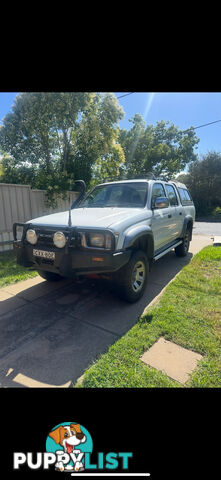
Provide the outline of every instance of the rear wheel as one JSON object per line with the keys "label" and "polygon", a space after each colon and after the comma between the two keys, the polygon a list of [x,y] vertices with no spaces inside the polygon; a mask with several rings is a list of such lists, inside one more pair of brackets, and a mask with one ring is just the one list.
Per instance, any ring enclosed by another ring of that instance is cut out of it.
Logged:
{"label": "rear wheel", "polygon": [[129,302],[136,302],[143,294],[146,286],[148,275],[148,261],[147,257],[143,251],[139,250],[134,253],[131,257],[130,261],[121,269],[116,274],[116,282],[117,290],[120,296]]}
{"label": "rear wheel", "polygon": [[190,231],[189,228],[186,232],[182,243],[175,248],[175,254],[180,257],[186,256],[188,252],[189,248],[190,240]]}
{"label": "rear wheel", "polygon": [[59,281],[63,279],[63,277],[58,274],[57,274],[53,272],[46,271],[40,270],[42,271],[38,271],[38,273],[40,276],[48,281],[50,281],[54,282]]}

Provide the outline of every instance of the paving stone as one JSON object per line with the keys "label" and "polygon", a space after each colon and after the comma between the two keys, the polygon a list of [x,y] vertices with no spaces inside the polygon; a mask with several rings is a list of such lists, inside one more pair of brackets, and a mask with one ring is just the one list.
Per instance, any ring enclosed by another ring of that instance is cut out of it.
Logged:
{"label": "paving stone", "polygon": [[45,282],[46,281],[39,276],[36,277],[32,278],[15,283],[2,288],[1,291],[4,291],[9,293],[13,295],[16,295],[24,291],[29,288],[42,283],[43,282]]}
{"label": "paving stone", "polygon": [[206,246],[211,245],[212,245],[212,240],[210,236],[207,236],[196,234],[195,235],[193,231],[193,236],[192,240],[194,240],[190,243],[190,247],[189,251],[194,254],[195,254]]}
{"label": "paving stone", "polygon": [[[14,311],[12,308],[5,314],[0,316],[0,325],[1,329],[0,342],[0,360],[4,359],[4,357],[19,348],[25,348],[27,342],[36,339],[34,338],[50,326],[54,324],[61,316],[61,315],[49,309],[38,306],[28,302],[23,302],[25,303]],[[24,300],[13,297],[3,303],[16,301],[22,302]]]}
{"label": "paving stone", "polygon": [[19,307],[23,306],[26,302],[24,299],[18,298],[7,292],[2,289],[0,289],[0,316],[7,313],[12,311],[18,308]]}
{"label": "paving stone", "polygon": [[11,298],[13,298],[13,295],[7,292],[2,289],[0,289],[0,302],[2,302]]}
{"label": "paving stone", "polygon": [[19,373],[14,379],[13,377],[13,382],[17,383],[23,386],[31,388],[69,388],[72,382],[70,381],[64,384],[60,385],[53,385],[41,382],[38,381],[32,378],[31,378]]}
{"label": "paving stone", "polygon": [[162,287],[151,283],[149,283],[142,298],[136,304],[130,304],[119,298],[112,290],[108,283],[98,281],[93,289],[91,283],[88,279],[86,295],[81,286],[74,284],[67,286],[60,291],[53,292],[41,298],[36,299],[34,303],[39,306],[46,307],[52,311],[56,311],[62,314],[68,315],[80,320],[109,331],[117,335],[121,335],[127,332],[136,322],[142,313],[144,309],[162,289]]}
{"label": "paving stone", "polygon": [[3,292],[8,293],[12,295],[16,295],[19,298],[25,299],[29,301],[32,301],[39,298],[43,297],[53,291],[60,290],[68,284],[70,283],[70,279],[65,279],[58,282],[48,282],[39,276],[34,278],[30,279],[11,285],[5,287],[0,290]]}
{"label": "paving stone", "polygon": [[[14,387],[21,385],[28,387],[42,387],[46,384],[52,388],[55,386],[60,387],[69,387],[71,382],[76,380],[95,359],[117,340],[117,336],[108,332],[63,315],[61,314],[59,318],[48,320],[47,326],[34,334],[30,341],[25,341],[9,352],[5,358],[2,358],[1,363],[0,381],[2,385]],[[35,318],[38,312],[35,311]]]}
{"label": "paving stone", "polygon": [[57,298],[56,302],[61,305],[67,305],[71,304],[77,300],[79,299],[79,294],[73,293],[74,294],[70,294],[60,297],[61,298]]}
{"label": "paving stone", "polygon": [[179,382],[183,384],[189,379],[189,375],[197,366],[198,361],[204,358],[200,354],[184,348],[172,342],[166,340],[161,336],[156,343],[146,352],[142,355],[141,360],[148,365],[166,373],[170,377]]}

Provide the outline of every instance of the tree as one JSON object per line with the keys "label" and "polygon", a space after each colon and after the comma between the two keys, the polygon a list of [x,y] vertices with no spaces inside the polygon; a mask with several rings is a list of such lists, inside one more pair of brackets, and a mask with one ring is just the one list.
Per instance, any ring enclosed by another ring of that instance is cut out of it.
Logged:
{"label": "tree", "polygon": [[22,93],[15,98],[15,102],[12,113],[8,113],[4,119],[0,134],[0,144],[2,149],[13,157],[17,163],[24,163],[39,164],[44,167],[46,172],[49,173],[53,170],[53,162],[59,155],[60,159],[61,170],[65,170],[65,164],[70,134],[70,128],[74,126],[77,120],[78,113],[85,109],[90,98],[90,94],[66,93]]}
{"label": "tree", "polygon": [[13,172],[18,178],[25,177],[29,174],[29,179],[32,186],[43,188],[47,188],[52,181],[52,187],[57,183],[62,185],[66,168],[66,164],[70,142],[71,128],[75,127],[79,113],[85,111],[91,99],[91,94],[85,93],[46,93],[23,93],[17,96],[11,113],[7,114],[3,121],[3,125],[0,131],[0,148],[8,155],[3,157],[3,163],[6,176],[13,176]]}
{"label": "tree", "polygon": [[4,170],[3,169],[2,161],[0,159],[0,180],[1,182],[1,178],[3,177]]}
{"label": "tree", "polygon": [[151,125],[145,126],[145,122],[141,115],[136,114],[131,120],[133,126],[129,131],[121,130],[119,140],[124,150],[125,156],[125,165],[129,175],[139,175],[150,170],[157,176],[164,174],[170,177],[183,169],[188,163],[196,160],[196,155],[194,149],[199,141],[195,135],[193,127],[185,133],[180,130],[174,125],[163,121],[157,122],[156,126]]}
{"label": "tree", "polygon": [[221,154],[214,151],[210,151],[192,164],[190,164],[189,169],[186,175],[178,176],[177,180],[184,182],[189,189],[194,201],[196,208],[197,215],[206,215],[211,214],[216,207],[221,207]]}
{"label": "tree", "polygon": [[123,116],[123,111],[113,94],[100,95],[95,93],[62,92],[46,93],[22,93],[17,96],[11,113],[7,114],[3,121],[3,125],[0,130],[0,144],[3,154],[4,181],[27,181],[32,187],[47,189],[49,195],[53,196],[53,192],[63,192],[71,188],[74,179],[83,178],[89,186],[93,173],[93,165],[98,161],[111,162],[115,151],[115,162],[122,161],[122,153],[119,148],[119,159],[117,158],[116,147],[118,134],[117,123]]}
{"label": "tree", "polygon": [[125,158],[123,149],[119,143],[113,143],[109,151],[105,156],[98,158],[93,167],[93,175],[91,183],[91,187],[103,181],[107,178],[118,178],[121,174],[122,170],[124,166]]}
{"label": "tree", "polygon": [[103,96],[96,95],[90,109],[83,115],[79,124],[78,129],[72,130],[72,141],[74,148],[68,171],[74,170],[76,179],[83,178],[88,186],[103,180],[104,177],[117,172],[119,168],[124,162],[124,154],[122,149],[118,142],[119,130],[117,123],[119,119],[123,118],[123,110],[119,105],[116,98],[113,94],[107,94]]}

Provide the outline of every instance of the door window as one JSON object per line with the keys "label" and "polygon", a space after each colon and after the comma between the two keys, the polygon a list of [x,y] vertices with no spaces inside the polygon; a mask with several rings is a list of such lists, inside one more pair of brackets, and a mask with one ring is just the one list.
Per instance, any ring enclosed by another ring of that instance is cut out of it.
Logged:
{"label": "door window", "polygon": [[176,193],[174,187],[171,185],[165,185],[166,190],[169,201],[171,206],[176,206],[178,205],[178,201]]}
{"label": "door window", "polygon": [[158,197],[165,197],[165,192],[162,184],[158,183],[156,183],[153,185],[152,192],[152,206],[154,206],[155,200]]}

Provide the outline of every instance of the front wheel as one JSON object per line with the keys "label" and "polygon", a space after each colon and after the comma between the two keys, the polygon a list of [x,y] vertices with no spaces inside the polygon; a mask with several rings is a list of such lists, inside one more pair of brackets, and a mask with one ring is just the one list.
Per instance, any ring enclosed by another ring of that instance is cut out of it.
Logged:
{"label": "front wheel", "polygon": [[48,281],[50,281],[54,282],[62,280],[63,278],[62,276],[53,272],[46,271],[40,270],[42,271],[38,271],[38,274],[44,279]]}
{"label": "front wheel", "polygon": [[130,261],[123,267],[117,272],[116,284],[118,293],[121,297],[129,302],[135,302],[140,299],[144,292],[146,285],[148,276],[148,272],[149,268],[148,261],[146,254],[142,251],[136,251],[131,257]]}

